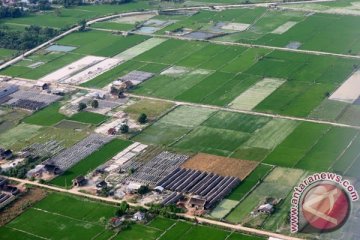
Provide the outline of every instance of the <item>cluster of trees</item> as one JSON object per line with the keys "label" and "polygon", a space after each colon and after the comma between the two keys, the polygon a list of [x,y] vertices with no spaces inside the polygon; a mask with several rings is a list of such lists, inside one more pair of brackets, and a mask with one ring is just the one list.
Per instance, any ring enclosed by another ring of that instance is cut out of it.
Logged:
{"label": "cluster of trees", "polygon": [[[88,106],[86,103],[82,102],[81,101],[78,105],[78,111],[80,112],[86,109]],[[89,105],[91,105],[92,108],[98,108],[99,106],[99,102],[96,100],[91,100],[89,103]]]}
{"label": "cluster of trees", "polygon": [[141,113],[138,118],[138,122],[141,124],[143,124],[147,123],[148,119],[147,115],[145,113]]}
{"label": "cluster of trees", "polygon": [[53,0],[52,3],[55,4],[63,5],[65,7],[78,6],[83,5],[83,0]]}
{"label": "cluster of trees", "polygon": [[34,26],[26,27],[24,31],[16,31],[12,30],[7,26],[2,26],[0,29],[0,47],[3,48],[13,49],[20,50],[25,50],[33,48],[42,43],[56,36],[59,32],[55,29],[46,27],[47,28],[42,28],[38,26]]}
{"label": "cluster of trees", "polygon": [[29,0],[29,3],[35,5],[31,8],[34,10],[48,10],[52,9],[51,5],[49,1],[50,0]]}
{"label": "cluster of trees", "polygon": [[172,219],[178,218],[177,213],[182,213],[185,211],[182,209],[177,207],[176,205],[172,204],[164,206],[163,206],[159,204],[151,204],[149,210],[148,208],[148,212],[155,215],[159,215],[168,218],[174,218]]}
{"label": "cluster of trees", "polygon": [[22,8],[16,7],[0,6],[0,19],[3,18],[16,18],[21,17],[25,15],[25,11]]}

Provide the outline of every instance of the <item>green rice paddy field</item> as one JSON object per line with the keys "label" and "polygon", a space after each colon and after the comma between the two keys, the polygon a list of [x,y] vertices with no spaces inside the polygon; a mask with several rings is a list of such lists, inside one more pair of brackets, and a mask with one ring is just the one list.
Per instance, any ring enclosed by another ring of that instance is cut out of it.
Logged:
{"label": "green rice paddy field", "polygon": [[0,64],[3,60],[4,61],[10,58],[15,54],[16,54],[16,52],[18,51],[9,49],[1,48],[0,49]]}
{"label": "green rice paddy field", "polygon": [[96,113],[88,112],[81,112],[77,113],[70,117],[68,117],[60,113],[59,112],[61,106],[61,102],[55,102],[47,107],[25,118],[23,122],[30,124],[38,125],[43,126],[51,126],[56,124],[60,122],[65,119],[82,123],[89,124],[98,125],[108,119],[108,117],[104,115]]}
{"label": "green rice paddy field", "polygon": [[[134,35],[127,37],[123,37],[119,35],[114,35],[108,32],[93,30],[90,31],[74,33],[65,37],[57,42],[57,44],[76,47],[76,49],[68,53],[56,52],[49,52],[45,50],[40,51],[21,61],[10,67],[0,71],[0,74],[31,79],[36,80],[79,59],[88,55],[91,55],[107,57],[111,57],[147,39],[149,37]],[[28,67],[33,64],[41,62],[44,63],[35,68]],[[102,38],[102,42],[98,40]]]}
{"label": "green rice paddy field", "polygon": [[18,25],[22,25],[27,26],[34,25],[46,27],[60,28],[67,28],[77,24],[80,20],[87,19],[92,19],[106,15],[109,15],[117,13],[132,11],[137,11],[135,10],[150,8],[150,6],[147,1],[137,1],[135,2],[118,5],[102,4],[104,5],[89,5],[79,6],[67,8],[61,8],[58,14],[54,11],[42,11],[38,13],[29,14],[28,16],[24,17],[1,20],[0,23],[4,23]]}
{"label": "green rice paddy field", "polygon": [[47,197],[36,204],[14,220],[0,228],[0,232],[2,239],[6,240],[15,239],[25,239],[34,240],[46,238],[57,239],[80,239],[99,239],[104,240],[108,239],[129,240],[154,240],[160,238],[162,240],[185,240],[189,239],[210,240],[222,240],[226,239],[239,240],[261,240],[261,237],[247,235],[206,226],[196,225],[184,221],[180,221],[163,218],[156,218],[146,225],[134,224],[130,228],[118,233],[106,229],[104,224],[101,220],[102,217],[108,220],[114,216],[116,208],[115,206],[78,198],[56,193],[50,193]]}
{"label": "green rice paddy field", "polygon": [[[360,35],[358,31],[354,31],[360,22],[360,17],[356,16],[335,14],[310,14],[306,12],[298,11],[284,11],[268,10],[264,8],[249,8],[245,9],[237,9],[225,10],[220,12],[204,11],[189,17],[184,17],[179,20],[177,16],[164,18],[167,20],[172,19],[179,21],[159,31],[158,33],[165,33],[165,31],[173,31],[184,26],[193,30],[210,31],[215,28],[217,23],[234,23],[251,24],[251,26],[244,31],[238,32],[234,31],[229,35],[223,36],[217,39],[221,41],[242,42],[281,47],[285,47],[292,42],[300,42],[300,49],[309,50],[348,54],[360,54]],[[290,22],[296,23],[287,30],[286,27],[279,31],[275,31]],[[323,39],[328,39],[324,45]],[[220,28],[221,32],[226,32],[225,30]]]}
{"label": "green rice paddy field", "polygon": [[303,170],[299,170],[284,168],[277,167],[265,178],[261,184],[257,187],[244,199],[226,216],[226,220],[235,223],[240,223],[249,225],[253,227],[261,226],[266,219],[266,215],[261,214],[255,217],[251,216],[251,212],[255,210],[259,205],[265,202],[266,198],[270,197],[276,199],[285,199],[292,190],[295,185],[301,180],[305,173]]}
{"label": "green rice paddy field", "polygon": [[355,170],[359,164],[360,158],[356,150],[360,145],[360,131],[350,128],[339,127],[322,124],[271,118],[224,111],[216,111],[211,109],[182,106],[172,111],[138,135],[133,138],[133,140],[150,144],[165,145],[177,150],[192,152],[204,152],[212,154],[256,161],[278,166],[303,169],[309,171],[336,171],[343,174],[356,177]]}
{"label": "green rice paddy field", "polygon": [[[242,93],[264,78],[277,78],[287,80],[252,109],[257,111],[304,117],[309,115],[325,99],[327,94],[335,90],[353,71],[355,66],[360,61],[329,56],[320,56],[297,53],[265,50],[258,48],[249,48],[219,45],[199,42],[191,42],[176,40],[168,40],[128,62],[83,85],[89,87],[102,87],[114,80],[117,76],[121,76],[133,70],[137,70],[150,62],[170,67],[177,68],[182,67],[184,73],[178,74],[172,74],[167,70],[138,86],[133,92],[137,94],[189,102],[222,106],[226,106]],[[171,52],[167,51],[172,48]]]}

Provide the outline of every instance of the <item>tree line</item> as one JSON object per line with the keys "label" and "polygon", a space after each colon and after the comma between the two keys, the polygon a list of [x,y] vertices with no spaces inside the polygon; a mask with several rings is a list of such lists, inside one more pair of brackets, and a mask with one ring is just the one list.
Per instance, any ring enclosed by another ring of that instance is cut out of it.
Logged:
{"label": "tree line", "polygon": [[0,19],[3,18],[16,18],[21,17],[25,15],[25,11],[22,9],[24,8],[16,7],[0,6]]}
{"label": "tree line", "polygon": [[20,50],[25,50],[33,48],[50,39],[54,37],[59,34],[59,31],[55,29],[46,27],[44,28],[38,26],[34,26],[26,27],[24,31],[12,30],[6,25],[0,28],[0,48],[4,48]]}

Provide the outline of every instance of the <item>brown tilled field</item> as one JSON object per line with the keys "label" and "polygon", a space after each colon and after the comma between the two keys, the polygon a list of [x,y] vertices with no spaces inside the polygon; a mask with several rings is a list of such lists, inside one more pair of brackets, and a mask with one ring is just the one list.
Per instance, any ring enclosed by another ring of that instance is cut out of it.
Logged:
{"label": "brown tilled field", "polygon": [[185,162],[181,167],[198,170],[215,173],[222,176],[232,176],[237,177],[242,180],[253,171],[258,164],[258,162],[252,161],[242,160],[224,157],[207,154],[199,153]]}

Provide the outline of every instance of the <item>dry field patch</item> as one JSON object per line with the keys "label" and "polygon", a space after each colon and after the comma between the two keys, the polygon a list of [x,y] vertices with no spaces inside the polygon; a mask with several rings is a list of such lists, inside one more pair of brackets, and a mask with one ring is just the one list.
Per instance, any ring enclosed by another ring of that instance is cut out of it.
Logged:
{"label": "dry field patch", "polygon": [[242,180],[248,176],[256,167],[259,163],[254,161],[241,160],[237,159],[218,156],[203,153],[199,153],[194,156],[181,165],[182,167],[190,169],[199,170],[203,171],[210,172],[223,176],[231,176],[236,177]]}

